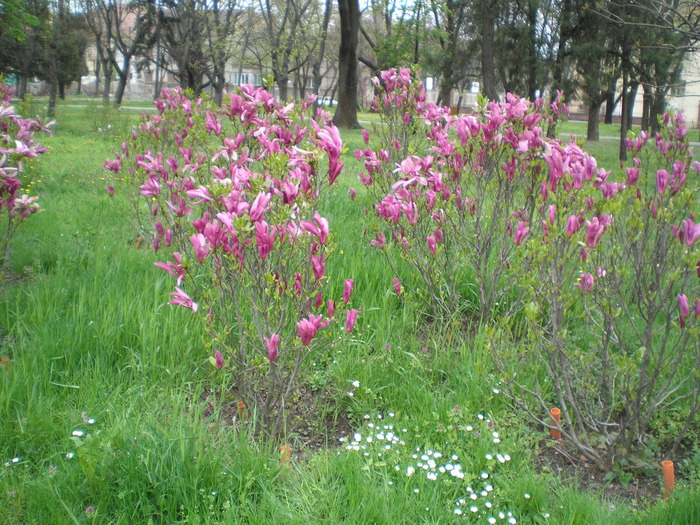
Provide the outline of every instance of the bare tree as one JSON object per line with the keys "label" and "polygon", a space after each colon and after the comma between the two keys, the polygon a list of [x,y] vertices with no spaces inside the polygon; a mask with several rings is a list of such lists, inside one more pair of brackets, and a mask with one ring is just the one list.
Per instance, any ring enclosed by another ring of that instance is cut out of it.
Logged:
{"label": "bare tree", "polygon": [[313,49],[317,35],[310,35],[305,28],[312,25],[311,21],[318,11],[318,4],[310,0],[286,0],[276,3],[272,0],[259,0],[260,13],[265,26],[266,48],[269,53],[268,58],[274,80],[278,87],[280,100],[287,100],[289,96],[288,88],[290,75],[312,59],[309,53],[309,44]]}
{"label": "bare tree", "polygon": [[[635,27],[642,30],[664,30],[684,37],[684,43],[666,43],[662,45],[669,49],[678,49],[679,46],[686,50],[695,50],[700,42],[700,3],[696,0],[626,0],[625,2],[615,1],[609,1],[590,9],[601,16],[614,23]],[[623,14],[630,9],[634,9],[639,13],[645,15],[632,20]]]}
{"label": "bare tree", "polygon": [[159,66],[173,73],[178,77],[181,87],[191,89],[197,93],[209,86],[213,87],[215,103],[220,104],[226,87],[226,68],[234,53],[233,36],[241,14],[237,7],[237,0],[164,0],[159,11],[160,26],[159,31],[160,42],[164,55]]}
{"label": "bare tree", "polygon": [[[118,84],[114,99],[115,106],[121,104],[130,75],[132,61],[137,55],[145,54],[147,49],[152,46],[155,40],[157,21],[155,0],[145,0],[137,2],[128,2],[120,0],[83,0],[83,7],[89,25],[95,37],[98,54],[102,62],[105,78],[105,89],[110,90],[112,68],[118,75]],[[108,90],[104,96],[107,100]]]}
{"label": "bare tree", "polygon": [[[332,12],[332,8],[333,4],[332,0],[325,0],[323,17],[318,47],[312,66],[313,86],[313,93],[318,96],[320,93],[320,89],[324,74],[322,67],[329,62],[326,55],[326,48],[328,33]],[[326,67],[326,74],[328,71],[329,67]]]}
{"label": "bare tree", "polygon": [[465,0],[447,0],[440,2],[433,0],[430,4],[430,8],[433,15],[433,21],[437,30],[440,53],[437,57],[438,61],[438,72],[440,79],[440,93],[437,101],[438,105],[450,105],[452,101],[452,90],[457,87],[463,76],[465,68],[464,59],[467,58],[463,45],[463,33],[467,26],[469,13],[472,2]]}

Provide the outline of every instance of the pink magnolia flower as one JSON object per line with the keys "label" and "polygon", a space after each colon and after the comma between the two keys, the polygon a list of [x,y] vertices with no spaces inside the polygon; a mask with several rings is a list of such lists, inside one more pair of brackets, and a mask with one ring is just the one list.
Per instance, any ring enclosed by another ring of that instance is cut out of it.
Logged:
{"label": "pink magnolia flower", "polygon": [[189,239],[195,251],[195,255],[200,263],[209,255],[210,249],[207,244],[207,240],[202,232],[197,234],[191,235]]}
{"label": "pink magnolia flower", "polygon": [[308,346],[316,335],[318,330],[328,325],[329,321],[328,320],[322,321],[322,315],[315,316],[311,314],[308,319],[302,319],[296,323],[298,330],[298,335],[301,340],[303,345]]}
{"label": "pink magnolia flower", "polygon": [[272,334],[269,338],[263,337],[267,350],[269,362],[274,362],[278,354],[280,338],[278,334]]}
{"label": "pink magnolia flower", "polygon": [[342,140],[338,128],[333,125],[325,127],[317,132],[318,145],[326,151],[330,161],[337,161],[340,157],[342,150]]}
{"label": "pink magnolia flower", "polygon": [[206,113],[205,124],[205,129],[213,132],[218,137],[223,131],[223,126],[220,120],[208,109]]}
{"label": "pink magnolia flower", "polygon": [[597,217],[595,217],[590,221],[586,221],[587,229],[587,246],[590,248],[594,248],[598,243],[606,227],[601,223]]}
{"label": "pink magnolia flower", "polygon": [[208,202],[212,201],[211,193],[207,187],[200,185],[198,189],[189,190],[185,193],[192,199],[200,199],[192,204],[198,205],[204,202]]}
{"label": "pink magnolia flower", "polygon": [[354,201],[356,197],[356,193],[355,189],[351,187],[349,190],[350,198]]}
{"label": "pink magnolia flower", "polygon": [[681,328],[685,328],[685,319],[690,315],[689,302],[687,296],[684,294],[678,294],[677,298],[679,306],[680,322]]}
{"label": "pink magnolia flower", "polygon": [[157,196],[160,192],[160,184],[158,181],[157,177],[152,175],[140,187],[140,193],[146,196]]}
{"label": "pink magnolia flower", "polygon": [[223,357],[219,349],[218,351],[218,348],[215,352],[215,365],[218,369],[222,369],[224,364]]}
{"label": "pink magnolia flower", "polygon": [[119,173],[121,170],[121,161],[118,159],[113,160],[107,159],[103,165],[103,167],[115,173]]}
{"label": "pink magnolia flower", "polygon": [[594,283],[594,276],[590,273],[581,273],[579,280],[574,286],[580,287],[584,292],[589,292],[593,289]]}
{"label": "pink magnolia flower", "polygon": [[691,219],[687,219],[682,222],[684,236],[684,240],[687,245],[691,246],[700,235],[700,223],[696,223]]}
{"label": "pink magnolia flower", "polygon": [[384,233],[380,232],[376,232],[378,233],[375,233],[375,240],[371,241],[370,240],[370,245],[381,248],[385,246],[386,245],[386,241]]}
{"label": "pink magnolia flower", "polygon": [[283,198],[283,202],[286,204],[290,204],[294,202],[298,196],[299,190],[298,184],[294,184],[291,180],[285,180],[282,184],[281,190]]}
{"label": "pink magnolia flower", "polygon": [[657,171],[657,190],[660,195],[663,195],[665,192],[668,184],[669,176],[668,171],[661,169]]}
{"label": "pink magnolia flower", "polygon": [[345,163],[339,161],[335,159],[330,159],[329,162],[328,175],[329,173],[329,184],[332,185],[336,180],[342,171]]}
{"label": "pink magnolia flower", "polygon": [[319,239],[320,244],[325,244],[329,233],[329,223],[327,219],[320,216],[321,215],[317,212],[313,216],[314,222],[308,221],[301,221],[300,225],[305,230],[311,233]]}
{"label": "pink magnolia flower", "polygon": [[573,236],[580,228],[580,221],[578,215],[572,215],[568,217],[566,227],[566,231],[569,237]]}
{"label": "pink magnolia flower", "polygon": [[432,236],[427,236],[426,238],[428,245],[429,250],[431,255],[435,255],[436,251],[436,241],[435,236],[430,235]]}
{"label": "pink magnolia flower", "polygon": [[626,168],[627,177],[628,183],[631,187],[637,183],[640,173],[638,168]]}
{"label": "pink magnolia flower", "polygon": [[530,229],[524,221],[520,221],[516,229],[514,241],[516,245],[521,245],[524,241],[528,234]]}
{"label": "pink magnolia flower", "polygon": [[328,317],[331,318],[334,316],[335,310],[335,302],[329,299],[327,302],[327,309]]}
{"label": "pink magnolia flower", "polygon": [[277,232],[277,228],[274,226],[270,228],[266,221],[255,222],[256,242],[261,259],[266,259],[273,247]]}
{"label": "pink magnolia flower", "polygon": [[267,207],[272,197],[271,193],[267,192],[260,192],[256,197],[254,201],[249,210],[249,214],[250,218],[253,222],[257,222],[263,215],[268,208]]}
{"label": "pink magnolia flower", "polygon": [[114,197],[115,193],[115,187],[112,185],[108,185],[106,189],[107,193],[110,197]]}
{"label": "pink magnolia flower", "polygon": [[355,324],[358,313],[358,310],[352,309],[347,311],[346,318],[346,322],[345,329],[347,333],[351,333]]}
{"label": "pink magnolia flower", "polygon": [[197,312],[198,306],[184,291],[177,287],[176,288],[176,292],[169,294],[174,298],[167,304],[179,305],[192,310],[193,312]]}
{"label": "pink magnolia flower", "polygon": [[314,275],[316,279],[321,279],[325,274],[325,254],[322,254],[320,257],[315,255],[312,256],[312,264]]}
{"label": "pink magnolia flower", "polygon": [[395,278],[391,280],[394,287],[395,292],[397,296],[400,296],[402,292],[402,289],[400,281],[398,278]]}
{"label": "pink magnolia flower", "polygon": [[352,292],[354,284],[354,280],[352,279],[347,279],[344,283],[343,301],[346,305],[348,303],[352,294]]}
{"label": "pink magnolia flower", "polygon": [[301,340],[303,345],[308,346],[316,335],[317,330],[313,324],[307,319],[303,319],[297,322],[298,335]]}
{"label": "pink magnolia flower", "polygon": [[699,299],[695,301],[694,313],[696,320],[699,316],[700,317],[700,299]]}
{"label": "pink magnolia flower", "polygon": [[165,270],[173,276],[177,278],[177,286],[179,286],[184,278],[184,269],[181,263],[181,254],[178,252],[173,253],[173,258],[175,259],[175,263],[170,262],[164,263],[154,263],[155,266]]}
{"label": "pink magnolia flower", "polygon": [[620,183],[603,182],[600,187],[602,193],[605,198],[610,198],[614,196],[624,189],[624,185]]}

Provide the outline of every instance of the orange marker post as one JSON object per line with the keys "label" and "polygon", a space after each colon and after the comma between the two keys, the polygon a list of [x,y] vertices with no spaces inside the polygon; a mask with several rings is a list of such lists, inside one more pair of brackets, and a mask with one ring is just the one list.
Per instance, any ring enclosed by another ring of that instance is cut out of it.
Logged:
{"label": "orange marker post", "polygon": [[284,445],[280,446],[280,463],[282,466],[289,467],[291,460],[291,448],[289,444]]}
{"label": "orange marker post", "polygon": [[237,404],[237,411],[238,419],[241,420],[247,420],[248,418],[248,413],[247,408],[244,402],[242,401],[238,401]]}
{"label": "orange marker post", "polygon": [[[550,415],[551,425],[558,427],[560,426],[561,413],[560,409],[555,407],[550,410]],[[560,431],[555,429],[550,429],[550,434],[553,439],[560,439],[561,435]]]}
{"label": "orange marker post", "polygon": [[675,482],[674,465],[673,461],[666,460],[662,462],[663,484],[663,498],[665,499],[669,497],[674,490]]}

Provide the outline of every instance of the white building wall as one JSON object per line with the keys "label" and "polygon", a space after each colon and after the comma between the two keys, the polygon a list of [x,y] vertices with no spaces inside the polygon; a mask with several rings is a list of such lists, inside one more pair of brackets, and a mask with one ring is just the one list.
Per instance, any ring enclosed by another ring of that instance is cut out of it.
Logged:
{"label": "white building wall", "polygon": [[684,67],[683,78],[683,83],[676,88],[672,89],[671,96],[668,97],[669,107],[674,108],[681,111],[685,114],[689,128],[696,128],[700,126],[700,52],[699,50],[688,57]]}

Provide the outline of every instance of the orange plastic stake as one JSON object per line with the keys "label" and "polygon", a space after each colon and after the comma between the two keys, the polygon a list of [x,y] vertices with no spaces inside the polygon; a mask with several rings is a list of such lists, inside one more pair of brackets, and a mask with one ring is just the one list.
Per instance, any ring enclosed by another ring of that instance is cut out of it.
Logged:
{"label": "orange plastic stake", "polygon": [[280,446],[280,464],[283,466],[289,466],[291,459],[291,448],[289,444],[284,445]]}
{"label": "orange plastic stake", "polygon": [[674,465],[673,461],[666,460],[662,462],[663,484],[663,498],[668,498],[672,493],[674,489],[675,483]]}
{"label": "orange plastic stake", "polygon": [[248,414],[245,403],[242,401],[238,401],[237,404],[237,410],[238,418],[241,419],[246,419],[247,421],[248,415]]}
{"label": "orange plastic stake", "polygon": [[[561,412],[560,409],[555,407],[550,410],[551,425],[554,426],[559,427],[560,425]],[[550,429],[550,434],[553,439],[561,439],[561,434],[559,430]]]}

